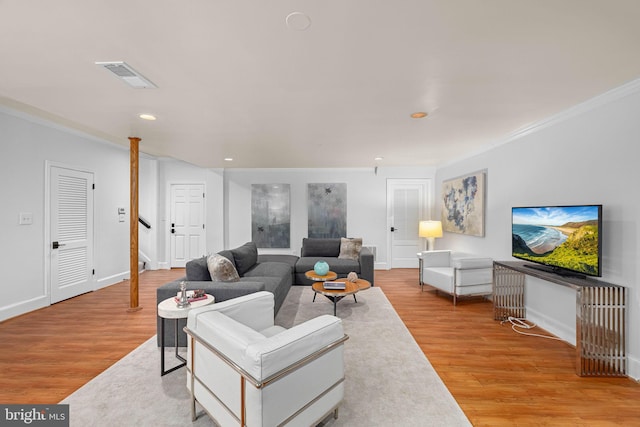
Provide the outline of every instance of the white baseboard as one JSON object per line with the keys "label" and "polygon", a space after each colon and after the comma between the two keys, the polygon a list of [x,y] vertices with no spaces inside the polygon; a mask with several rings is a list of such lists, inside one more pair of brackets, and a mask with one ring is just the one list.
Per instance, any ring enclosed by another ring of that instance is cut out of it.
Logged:
{"label": "white baseboard", "polygon": [[129,279],[130,275],[130,271],[125,271],[127,272],[122,272],[114,275],[103,278],[97,279],[96,286],[94,290],[96,290],[118,283],[125,280]]}
{"label": "white baseboard", "polygon": [[27,313],[50,305],[50,299],[48,295],[43,295],[26,301],[22,301],[18,303],[12,304],[4,307],[0,307],[0,321],[2,321]]}
{"label": "white baseboard", "polygon": [[375,262],[374,265],[374,270],[387,270],[389,269],[386,262]]}
{"label": "white baseboard", "polygon": [[576,333],[575,324],[571,325],[565,325],[529,307],[526,307],[526,318],[533,323],[574,346],[576,345]]}
{"label": "white baseboard", "polygon": [[628,361],[627,367],[628,369],[627,375],[636,381],[640,381],[640,359],[627,355]]}
{"label": "white baseboard", "polygon": [[157,268],[160,269],[170,270],[171,268],[170,264],[167,262],[158,262],[157,264]]}

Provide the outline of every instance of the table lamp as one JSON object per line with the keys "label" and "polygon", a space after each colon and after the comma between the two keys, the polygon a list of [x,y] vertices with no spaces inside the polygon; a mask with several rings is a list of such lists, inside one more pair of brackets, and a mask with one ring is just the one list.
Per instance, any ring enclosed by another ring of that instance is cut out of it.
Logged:
{"label": "table lamp", "polygon": [[436,221],[429,220],[425,221],[420,221],[419,226],[419,237],[425,237],[427,241],[427,250],[430,251],[434,250],[435,238],[439,238],[443,236],[442,225],[441,221]]}

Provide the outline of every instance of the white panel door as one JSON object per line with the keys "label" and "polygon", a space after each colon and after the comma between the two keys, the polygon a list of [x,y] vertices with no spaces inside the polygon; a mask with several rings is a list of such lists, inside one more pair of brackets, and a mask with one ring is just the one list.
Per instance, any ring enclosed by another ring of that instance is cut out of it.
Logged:
{"label": "white panel door", "polygon": [[205,224],[204,219],[204,184],[171,184],[171,267],[185,267],[187,261],[202,256],[206,254]]}
{"label": "white panel door", "polygon": [[418,235],[419,221],[425,219],[429,197],[429,180],[416,180],[390,179],[387,184],[388,206],[389,239],[390,243],[389,258],[391,268],[418,268],[418,262],[416,253],[421,250],[422,245]]}
{"label": "white panel door", "polygon": [[94,286],[93,273],[93,190],[94,178],[92,173],[59,167],[51,166],[50,171],[50,261],[51,304],[93,290]]}

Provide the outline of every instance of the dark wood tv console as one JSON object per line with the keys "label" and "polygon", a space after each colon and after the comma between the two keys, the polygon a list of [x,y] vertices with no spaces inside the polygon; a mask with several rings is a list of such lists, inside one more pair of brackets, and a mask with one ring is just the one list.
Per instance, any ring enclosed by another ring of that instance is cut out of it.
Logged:
{"label": "dark wood tv console", "polygon": [[626,376],[626,347],[625,343],[626,323],[626,287],[597,280],[562,276],[528,267],[526,262],[512,261],[495,261],[493,289],[494,319],[503,321],[509,317],[525,318],[524,288],[526,276],[531,276],[576,290],[576,373],[580,376]]}

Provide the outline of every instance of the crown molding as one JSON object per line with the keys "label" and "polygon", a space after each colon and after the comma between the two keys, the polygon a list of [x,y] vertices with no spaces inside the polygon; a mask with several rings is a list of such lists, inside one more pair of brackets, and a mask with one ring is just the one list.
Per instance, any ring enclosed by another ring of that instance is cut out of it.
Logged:
{"label": "crown molding", "polygon": [[627,83],[582,102],[547,118],[541,120],[521,129],[517,130],[479,150],[474,151],[465,156],[447,162],[437,167],[440,168],[448,166],[491,150],[497,147],[520,139],[526,136],[553,126],[619,100],[627,96],[640,92],[640,77]]}
{"label": "crown molding", "polygon": [[499,145],[513,141],[535,132],[542,130],[573,118],[614,102],[625,97],[636,93],[640,91],[640,79],[636,79],[625,84],[596,96],[588,100],[573,106],[559,113],[537,122],[529,126],[514,132],[509,135],[504,139],[499,141],[496,145]]}

